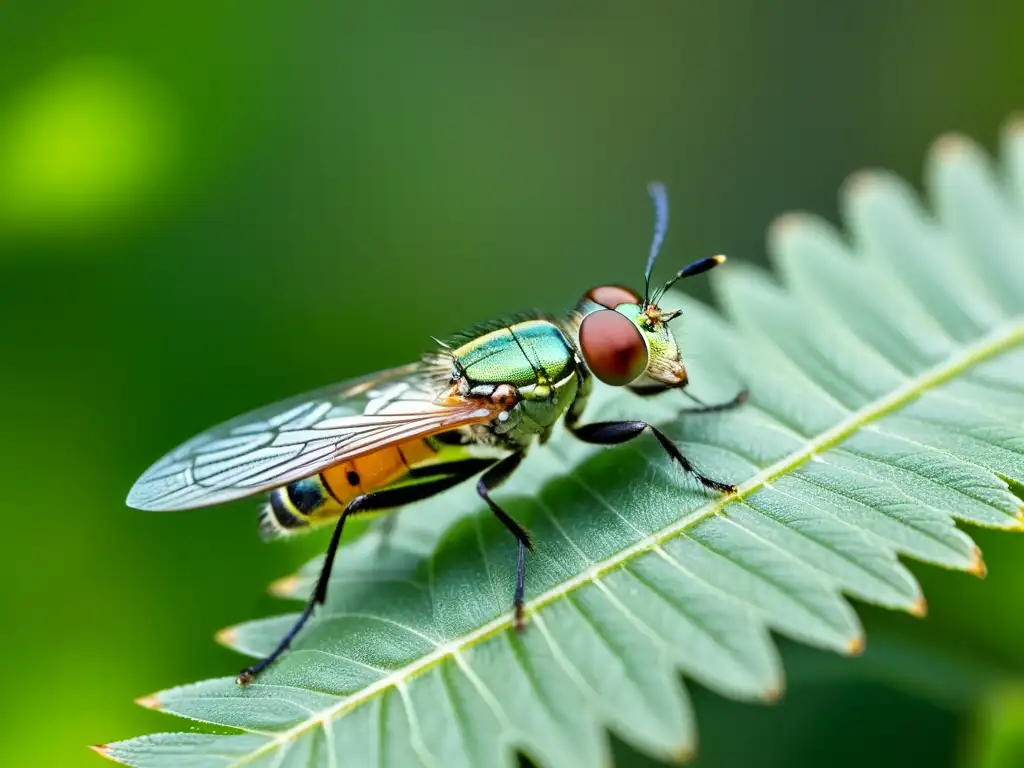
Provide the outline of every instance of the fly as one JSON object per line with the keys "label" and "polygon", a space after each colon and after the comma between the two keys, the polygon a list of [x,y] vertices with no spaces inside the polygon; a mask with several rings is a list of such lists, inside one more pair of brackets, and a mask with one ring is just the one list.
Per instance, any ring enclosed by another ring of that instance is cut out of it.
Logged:
{"label": "fly", "polygon": [[[652,294],[650,277],[669,223],[665,187],[653,184],[648,188],[655,205],[655,231],[645,269],[643,296],[623,286],[603,285],[588,291],[566,318],[538,313],[526,313],[482,324],[441,343],[416,362],[308,392],[236,417],[197,435],[159,460],[140,477],[128,495],[127,504],[137,509],[167,511],[204,507],[264,493],[268,499],[260,511],[259,528],[265,538],[283,537],[333,523],[333,531],[318,581],[300,617],[268,656],[240,672],[237,683],[249,684],[284,652],[318,606],[325,603],[331,569],[348,516],[385,512],[431,497],[475,477],[478,495],[518,543],[518,560],[513,602],[515,627],[522,628],[526,553],[534,548],[527,532],[491,496],[516,469],[533,445],[545,442],[560,419],[576,438],[595,445],[621,444],[649,431],[673,460],[711,492],[734,493],[734,485],[702,474],[662,431],[644,421],[580,422],[595,380],[647,396],[674,389],[682,391],[689,381],[680,348],[668,326],[681,312],[663,312],[659,302],[676,281],[706,272],[725,261],[724,255],[694,261]],[[736,407],[747,398],[745,390],[728,402],[688,409],[688,413],[720,411]]]}

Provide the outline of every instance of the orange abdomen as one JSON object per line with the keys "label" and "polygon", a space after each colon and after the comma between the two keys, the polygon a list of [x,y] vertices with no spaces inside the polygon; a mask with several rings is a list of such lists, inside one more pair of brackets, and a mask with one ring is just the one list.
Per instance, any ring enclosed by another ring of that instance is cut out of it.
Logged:
{"label": "orange abdomen", "polygon": [[389,447],[368,455],[336,465],[320,473],[320,477],[333,499],[343,507],[359,495],[379,490],[404,478],[411,468],[434,457],[437,453],[424,440],[415,440]]}
{"label": "orange abdomen", "polygon": [[371,454],[335,465],[315,476],[297,481],[269,493],[269,502],[261,512],[260,529],[265,538],[273,538],[336,519],[350,502],[359,495],[380,490],[404,479],[412,468],[436,457],[437,451],[423,438],[384,448]]}

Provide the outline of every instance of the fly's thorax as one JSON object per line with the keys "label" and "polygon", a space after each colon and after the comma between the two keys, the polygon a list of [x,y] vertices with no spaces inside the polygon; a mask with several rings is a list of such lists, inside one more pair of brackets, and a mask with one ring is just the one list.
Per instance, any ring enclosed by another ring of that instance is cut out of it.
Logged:
{"label": "fly's thorax", "polygon": [[550,384],[562,380],[572,367],[573,352],[561,329],[554,323],[546,319],[531,319],[505,324],[481,334],[450,352],[462,375],[474,384],[509,384],[518,388],[536,384]]}
{"label": "fly's thorax", "polygon": [[474,442],[488,442],[484,435],[495,437],[498,443],[510,443],[520,447],[528,445],[534,437],[546,433],[567,411],[577,396],[579,379],[575,365],[563,373],[561,378],[550,383],[538,382],[519,387],[508,384],[474,384],[463,378],[457,385],[464,396],[505,403],[505,407],[495,421],[484,427],[466,428],[463,432]]}
{"label": "fly's thorax", "polygon": [[490,400],[505,398],[509,405],[489,427],[489,431],[503,441],[524,445],[535,436],[545,433],[568,409],[575,397],[578,385],[577,357],[571,341],[560,327],[547,319],[530,319],[518,322],[511,322],[483,333],[451,351],[453,383],[461,395]]}
{"label": "fly's thorax", "polygon": [[500,433],[527,436],[541,435],[549,430],[567,411],[575,399],[578,389],[578,378],[575,369],[560,380],[550,384],[537,384],[519,389],[520,401],[509,413],[509,417],[504,423],[500,423],[494,428]]}

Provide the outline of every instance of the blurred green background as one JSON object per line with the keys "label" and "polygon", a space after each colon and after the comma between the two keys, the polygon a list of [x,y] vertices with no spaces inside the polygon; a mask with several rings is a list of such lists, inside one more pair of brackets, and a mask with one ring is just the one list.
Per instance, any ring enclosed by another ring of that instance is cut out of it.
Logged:
{"label": "blurred green background", "polygon": [[[255,502],[172,516],[129,510],[123,498],[137,475],[170,447],[215,422],[284,395],[413,358],[430,339],[501,312],[535,306],[561,311],[597,281],[639,282],[652,224],[645,183],[661,178],[671,190],[672,220],[662,271],[714,252],[763,263],[765,227],[778,212],[803,207],[836,218],[838,186],[853,169],[882,164],[919,183],[925,147],[943,130],[963,130],[993,149],[1001,122],[1024,103],[1024,2],[875,2],[412,3],[9,0],[0,4],[0,326],[4,535],[0,539],[3,765],[99,765],[87,745],[190,724],[134,706],[132,698],[175,684],[234,672],[243,660],[212,642],[220,626],[293,608],[265,595],[265,586],[320,550],[322,539],[266,546],[257,538]],[[737,705],[697,690],[702,766],[1024,766],[1024,663],[1024,538],[978,533],[991,572],[986,580],[919,567],[931,608],[926,621],[864,609],[869,651],[851,662],[783,643],[791,685],[779,707]],[[651,765],[619,746],[620,765]],[[687,288],[706,298],[702,281]]]}

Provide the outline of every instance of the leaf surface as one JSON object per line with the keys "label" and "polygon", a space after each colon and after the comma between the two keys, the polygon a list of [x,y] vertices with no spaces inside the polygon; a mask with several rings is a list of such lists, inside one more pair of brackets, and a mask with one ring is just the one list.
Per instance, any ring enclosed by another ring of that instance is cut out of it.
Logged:
{"label": "leaf surface", "polygon": [[[560,431],[497,493],[504,507],[530,530],[537,545],[527,571],[528,627],[522,634],[510,630],[516,545],[467,486],[404,510],[387,551],[373,531],[340,550],[327,603],[285,656],[250,687],[239,688],[231,676],[162,691],[142,703],[188,718],[240,730],[232,735],[160,734],[107,745],[98,750],[128,765],[291,766],[508,766],[519,750],[541,766],[586,768],[611,764],[608,729],[655,757],[680,760],[695,753],[696,718],[679,673],[734,699],[771,702],[783,695],[784,677],[771,632],[841,653],[858,653],[866,641],[849,598],[922,615],[925,597],[899,556],[982,575],[982,555],[959,523],[1021,531],[1021,501],[1006,484],[1024,479],[1024,132],[1011,124],[1003,145],[1006,162],[997,171],[980,149],[959,136],[938,141],[927,166],[930,213],[904,182],[882,171],[856,174],[843,190],[848,235],[809,215],[788,214],[770,231],[769,246],[778,276],[733,262],[711,275],[723,315],[678,293],[671,300],[683,309],[681,341],[689,360],[694,394],[713,402],[750,387],[750,403],[726,414],[685,415],[672,395],[645,399],[601,389],[584,419],[646,418],[660,426],[706,474],[738,484],[736,496],[711,496],[678,470],[648,437],[610,449],[586,446]],[[221,634],[222,641],[246,655],[266,655],[296,616],[292,614],[242,624]],[[320,559],[275,587],[279,594],[300,599],[310,592]]]}

